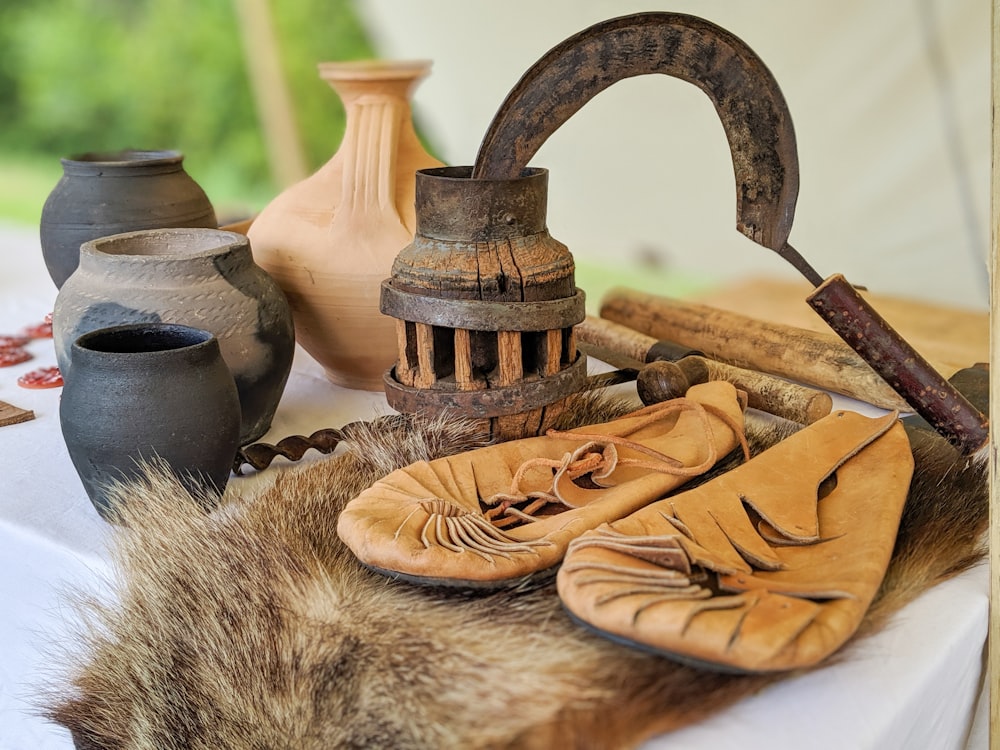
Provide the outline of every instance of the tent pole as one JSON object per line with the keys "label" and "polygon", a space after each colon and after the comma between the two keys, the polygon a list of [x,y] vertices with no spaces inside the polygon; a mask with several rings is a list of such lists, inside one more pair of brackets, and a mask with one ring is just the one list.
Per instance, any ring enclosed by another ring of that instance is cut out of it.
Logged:
{"label": "tent pole", "polygon": [[246,66],[263,135],[273,178],[279,189],[300,181],[308,174],[287,83],[283,73],[268,0],[233,0],[239,22]]}
{"label": "tent pole", "polygon": [[[990,598],[988,638],[987,687],[990,691],[989,730],[991,747],[1000,746],[1000,687],[997,683],[1000,678],[1000,469],[998,465],[995,433],[996,425],[1000,424],[1000,385],[997,378],[990,376],[990,418],[992,438],[990,444],[990,505],[989,538]],[[1000,373],[1000,329],[996,317],[1000,308],[1000,196],[1000,40],[1000,0],[992,0],[991,39],[992,145],[990,219],[991,257],[990,266],[991,294],[990,373]]]}

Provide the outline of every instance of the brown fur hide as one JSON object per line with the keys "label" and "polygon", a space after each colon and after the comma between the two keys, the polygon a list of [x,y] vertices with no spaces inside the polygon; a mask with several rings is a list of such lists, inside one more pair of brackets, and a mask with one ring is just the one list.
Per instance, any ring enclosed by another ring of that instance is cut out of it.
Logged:
{"label": "brown fur hide", "polygon": [[[354,435],[345,453],[278,473],[273,485],[249,497],[236,497],[210,515],[202,514],[172,479],[153,470],[148,483],[120,489],[127,508],[116,542],[116,602],[81,601],[80,641],[63,662],[62,686],[44,701],[46,715],[72,732],[79,750],[197,750],[287,748],[621,748],[700,719],[781,677],[721,674],[686,666],[605,640],[572,624],[561,608],[550,576],[501,591],[479,593],[414,587],[366,571],[340,542],[335,531],[338,512],[349,499],[389,471],[419,459],[430,459],[479,445],[482,439],[464,422],[424,422],[399,418]],[[986,468],[961,462],[938,438],[929,435],[915,442],[916,469],[891,568],[861,630],[868,634],[918,593],[978,561],[988,512]],[[603,421],[624,412],[623,406],[583,397],[574,404],[572,425]],[[756,452],[788,433],[758,419],[747,430]]]}

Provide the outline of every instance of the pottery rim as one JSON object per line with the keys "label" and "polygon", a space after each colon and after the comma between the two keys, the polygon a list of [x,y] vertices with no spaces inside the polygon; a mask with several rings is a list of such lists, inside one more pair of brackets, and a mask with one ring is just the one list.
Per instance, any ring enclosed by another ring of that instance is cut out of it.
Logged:
{"label": "pottery rim", "polygon": [[124,167],[176,166],[181,164],[184,158],[182,152],[175,150],[159,150],[124,149],[115,151],[99,151],[74,154],[60,159],[61,164],[66,168],[86,169]]}
{"label": "pottery rim", "polygon": [[[462,185],[459,189],[464,191],[489,183],[506,184],[515,186],[543,182],[547,186],[549,172],[547,168],[530,166],[524,167],[519,175],[513,178],[493,178],[489,177],[477,178],[472,177],[474,166],[470,165],[448,165],[440,167],[425,168],[417,170],[418,179],[431,179],[442,182]],[[471,184],[472,188],[467,187]]]}
{"label": "pottery rim", "polygon": [[316,65],[320,75],[324,80],[349,81],[371,81],[419,78],[428,74],[433,63],[431,59],[403,60],[392,60],[370,59],[364,60],[320,62]]}
{"label": "pottery rim", "polygon": [[217,340],[214,334],[209,331],[191,326],[173,323],[156,323],[147,322],[117,325],[96,329],[80,335],[73,343],[73,349],[98,354],[127,356],[136,355],[156,356],[161,353],[217,347]]}
{"label": "pottery rim", "polygon": [[81,257],[94,258],[104,256],[126,259],[132,258],[164,262],[176,260],[188,261],[203,258],[213,258],[225,252],[249,247],[248,237],[240,233],[210,228],[178,227],[138,230],[105,236],[82,243],[80,250]]}

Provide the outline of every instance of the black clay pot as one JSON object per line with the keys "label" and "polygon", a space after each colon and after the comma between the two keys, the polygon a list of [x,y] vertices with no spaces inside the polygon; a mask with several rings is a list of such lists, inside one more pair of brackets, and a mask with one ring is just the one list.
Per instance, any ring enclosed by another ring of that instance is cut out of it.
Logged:
{"label": "black clay pot", "polygon": [[177,151],[124,150],[117,152],[83,154],[61,159],[64,174],[46,200],[41,214],[40,237],[43,256],[50,275],[57,287],[61,286],[77,267],[80,245],[86,241],[109,235],[136,230],[169,227],[218,227],[213,207],[204,191],[183,169],[183,155]]}
{"label": "black clay pot", "polygon": [[212,506],[227,484],[239,441],[240,406],[235,383],[222,357],[216,338],[207,331],[175,324],[135,324],[95,330],[82,336],[72,345],[72,372],[66,380],[60,407],[61,428],[71,459],[94,506],[105,519],[113,521],[116,515],[105,490],[109,483],[138,476],[143,462],[161,459],[205,506]]}

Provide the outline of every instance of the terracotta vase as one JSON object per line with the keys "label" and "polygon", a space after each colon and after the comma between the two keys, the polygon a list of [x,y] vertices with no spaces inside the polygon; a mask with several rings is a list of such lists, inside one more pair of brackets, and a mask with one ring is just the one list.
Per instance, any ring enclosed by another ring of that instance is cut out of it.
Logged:
{"label": "terracotta vase", "polygon": [[289,375],[294,351],[294,332],[288,303],[277,284],[254,262],[247,236],[215,229],[161,229],[118,234],[84,243],[80,251],[80,264],[58,293],[53,312],[53,336],[57,361],[67,383],[75,373],[70,351],[74,340],[88,331],[128,323],[176,323],[208,330],[216,336],[224,359],[235,379],[242,409],[241,445],[257,439],[267,431]]}
{"label": "terracotta vase", "polygon": [[144,229],[167,227],[217,227],[217,221],[213,207],[203,190],[183,169],[183,155],[177,151],[124,150],[117,152],[84,154],[62,159],[63,175],[44,203],[40,223],[40,241],[45,262],[50,275],[57,287],[61,286],[77,267],[80,247],[83,242],[109,235]]}
{"label": "terracotta vase", "polygon": [[221,355],[217,339],[207,331],[186,326],[156,323],[119,326],[90,331],[72,343],[73,374],[66,382],[60,403],[60,424],[70,457],[94,506],[105,519],[114,520],[114,509],[107,494],[108,483],[136,477],[141,471],[140,461],[162,461],[209,508],[226,486],[238,445],[241,407],[233,377]]}
{"label": "terracotta vase", "polygon": [[413,127],[409,96],[417,83],[429,70],[430,62],[370,62],[320,64],[320,74],[340,96],[346,109],[346,127],[342,143],[333,157],[313,175],[282,192],[257,217],[248,231],[256,261],[273,276],[286,294],[292,309],[298,343],[323,366],[331,382],[351,388],[382,390],[384,373],[394,364],[396,349],[395,321],[379,312],[380,283],[388,277],[396,254],[411,241],[415,230],[414,177],[416,170],[442,165],[425,151]]}

